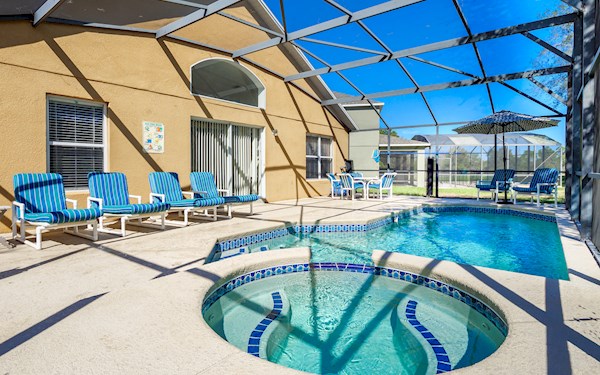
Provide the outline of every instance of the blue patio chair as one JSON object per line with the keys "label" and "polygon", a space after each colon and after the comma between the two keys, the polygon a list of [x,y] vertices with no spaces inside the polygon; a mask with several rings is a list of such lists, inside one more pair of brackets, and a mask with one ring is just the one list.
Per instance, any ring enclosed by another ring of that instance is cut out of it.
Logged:
{"label": "blue patio chair", "polygon": [[[498,195],[500,191],[504,191],[505,188],[509,189],[515,174],[515,170],[509,169],[500,169],[495,171],[493,177],[491,181],[487,181],[481,180],[476,182],[477,194],[477,200],[479,200],[481,191],[490,191],[492,194],[492,199],[498,200]],[[507,182],[507,186],[503,186],[505,181]]]}
{"label": "blue patio chair", "polygon": [[336,194],[340,195],[342,194],[341,187],[341,182],[338,178],[337,180],[335,176],[333,173],[326,173],[326,175],[329,180],[331,184],[331,197],[334,198]]}
{"label": "blue patio chair", "polygon": [[209,172],[191,172],[190,176],[191,188],[197,198],[210,198],[221,197],[220,193],[224,193],[223,198],[227,207],[228,217],[231,217],[231,206],[233,205],[250,204],[250,215],[253,215],[253,202],[258,200],[260,198],[257,194],[237,195],[230,195],[230,191],[226,189],[219,189],[216,185],[213,173]]}
{"label": "blue patio chair", "polygon": [[[44,230],[64,228],[64,232],[92,240],[97,240],[97,218],[101,216],[102,212],[99,208],[77,209],[77,201],[66,198],[63,180],[61,174],[49,173],[16,174],[13,179],[15,201],[12,204],[12,237],[17,240],[33,247],[39,251],[42,247],[42,234]],[[26,228],[28,225],[36,228],[35,243],[27,240]],[[79,226],[91,226],[92,231],[91,235],[79,232]],[[72,203],[73,209],[67,209],[67,203]],[[17,235],[17,226],[21,227],[19,235]],[[73,230],[66,228],[75,228]]]}
{"label": "blue patio chair", "polygon": [[[165,230],[165,214],[171,206],[167,203],[141,203],[141,196],[133,195],[129,194],[128,186],[126,177],[123,173],[115,172],[106,173],[104,172],[92,172],[88,174],[88,183],[90,196],[87,198],[88,208],[96,207],[102,210],[104,216],[99,218],[99,231],[112,234],[119,234],[124,238],[126,235],[126,222],[132,220],[137,220],[136,226],[140,226],[156,228],[156,225],[149,225],[142,222],[142,218],[149,218],[155,216],[160,216],[161,220],[161,229]],[[105,226],[114,222],[116,220],[120,221],[120,232],[117,232]],[[131,205],[130,198],[136,199],[137,203]]]}
{"label": "blue patio chair", "polygon": [[355,181],[352,175],[347,173],[340,174],[341,188],[341,200],[346,195],[350,195],[352,200],[356,199],[355,198],[355,193],[360,192],[364,195],[365,193],[365,185],[363,181]]}
{"label": "blue patio chair", "polygon": [[393,182],[397,174],[398,173],[385,173],[380,179],[367,182],[366,190],[367,192],[366,198],[369,199],[370,190],[374,189],[378,190],[379,194],[379,199],[383,201],[383,192],[386,191],[388,192],[388,198],[391,198],[393,194]]}
{"label": "blue patio chair", "polygon": [[554,206],[557,207],[558,193],[558,180],[559,174],[557,169],[551,168],[540,168],[535,171],[529,186],[515,186],[512,188],[513,196],[513,201],[516,205],[517,195],[518,193],[531,195],[531,200],[533,203],[533,196],[537,196],[537,206],[540,206],[540,195],[554,196]]}
{"label": "blue patio chair", "polygon": [[[217,221],[217,207],[225,204],[225,200],[221,197],[205,198],[194,198],[194,193],[190,191],[182,191],[180,185],[177,174],[173,172],[153,172],[149,174],[150,190],[151,188],[150,199],[151,202],[157,202],[168,203],[170,206],[169,212],[177,212],[181,217],[182,213],[184,218],[183,226],[189,225],[189,218],[190,214],[195,216],[203,211],[206,218],[209,209],[213,209],[213,214],[210,219]],[[184,193],[190,198],[184,198]],[[168,222],[174,224],[180,224],[176,222]]]}

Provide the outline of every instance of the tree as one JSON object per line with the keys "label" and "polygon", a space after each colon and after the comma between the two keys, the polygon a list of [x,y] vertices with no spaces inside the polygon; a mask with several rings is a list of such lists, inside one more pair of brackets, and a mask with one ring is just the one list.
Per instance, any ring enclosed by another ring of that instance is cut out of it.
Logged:
{"label": "tree", "polygon": [[[387,129],[381,129],[380,128],[379,133],[383,135],[387,135],[388,133],[387,134]],[[392,136],[399,137],[398,133],[394,130],[391,130],[391,131],[390,135]]]}

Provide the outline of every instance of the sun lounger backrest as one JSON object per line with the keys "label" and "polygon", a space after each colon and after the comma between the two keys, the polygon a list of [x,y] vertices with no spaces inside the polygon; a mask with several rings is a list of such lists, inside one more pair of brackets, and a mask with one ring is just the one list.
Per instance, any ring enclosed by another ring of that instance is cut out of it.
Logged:
{"label": "sun lounger backrest", "polygon": [[126,176],[122,173],[116,172],[107,173],[103,172],[92,172],[88,174],[88,181],[90,196],[96,198],[102,198],[104,206],[110,206],[129,205],[129,194]]}
{"label": "sun lounger backrest", "polygon": [[395,173],[385,173],[382,177],[382,179],[381,184],[382,188],[389,188],[392,186],[394,179],[396,175]]}
{"label": "sun lounger backrest", "polygon": [[14,176],[13,180],[15,200],[20,203],[24,204],[26,213],[43,213],[54,212],[66,209],[65,193],[62,175],[53,173],[30,173],[26,174],[18,174]]}
{"label": "sun lounger backrest", "polygon": [[171,172],[153,172],[149,174],[150,189],[152,193],[161,194],[165,195],[166,202],[179,201],[184,199],[178,177],[177,173]]}
{"label": "sun lounger backrest", "polygon": [[497,181],[504,182],[505,180],[507,181],[513,178],[515,174],[515,170],[509,169],[503,170],[505,169],[500,169],[495,171],[494,175],[490,184],[492,186],[495,188],[496,184]]}
{"label": "sun lounger backrest", "polygon": [[[538,168],[535,172],[530,183],[530,188],[537,188],[537,184],[544,183],[556,183],[558,176],[558,171],[553,168]],[[540,191],[546,193],[551,193],[555,187],[551,186],[542,186]]]}
{"label": "sun lounger backrest", "polygon": [[190,175],[191,186],[193,191],[198,192],[202,192],[202,198],[207,198],[218,197],[219,195],[215,181],[214,175],[210,172],[192,172]]}

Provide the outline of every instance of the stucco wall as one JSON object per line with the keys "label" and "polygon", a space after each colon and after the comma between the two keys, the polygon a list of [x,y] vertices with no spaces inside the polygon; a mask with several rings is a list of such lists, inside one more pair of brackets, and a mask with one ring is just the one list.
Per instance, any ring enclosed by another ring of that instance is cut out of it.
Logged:
{"label": "stucco wall", "polygon": [[[335,141],[334,168],[338,171],[347,155],[348,134],[341,124],[315,100],[271,74],[248,64],[241,63],[255,74],[267,88],[267,107],[263,110],[207,98],[194,97],[189,92],[189,67],[200,60],[212,57],[227,57],[213,51],[168,39],[158,41],[150,35],[45,23],[35,28],[25,21],[0,23],[0,131],[0,205],[8,205],[13,198],[12,175],[21,172],[46,172],[46,106],[47,94],[107,103],[109,160],[106,170],[126,172],[131,193],[147,197],[149,190],[147,175],[153,171],[173,171],[180,174],[182,185],[188,185],[191,165],[190,124],[191,117],[215,119],[264,127],[265,145],[266,199],[272,201],[328,194],[330,184],[324,180],[305,180],[305,133],[333,136]],[[143,120],[165,123],[165,154],[147,154],[142,151],[141,141]],[[268,66],[275,71],[289,71],[291,65],[277,48],[269,52]],[[250,33],[245,25],[227,23],[227,34],[242,35]],[[10,222],[8,214],[0,218],[0,231],[6,231]],[[85,194],[71,194],[83,207]],[[273,136],[273,129],[277,129],[278,137]]]}

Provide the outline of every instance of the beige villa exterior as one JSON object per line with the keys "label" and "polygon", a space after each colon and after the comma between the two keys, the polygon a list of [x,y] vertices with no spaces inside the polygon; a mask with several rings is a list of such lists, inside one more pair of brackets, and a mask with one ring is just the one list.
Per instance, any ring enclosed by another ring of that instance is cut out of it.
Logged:
{"label": "beige villa exterior", "polygon": [[[149,192],[148,173],[155,171],[177,172],[185,191],[193,167],[192,153],[211,157],[201,144],[192,142],[193,123],[231,125],[259,129],[255,133],[254,153],[260,160],[253,160],[257,173],[254,190],[266,200],[270,201],[326,195],[331,187],[323,177],[307,178],[307,135],[331,145],[331,169],[338,173],[348,155],[349,127],[352,122],[343,116],[344,111],[321,106],[315,98],[325,97],[329,90],[317,81],[300,81],[290,85],[272,71],[288,75],[300,71],[301,64],[308,64],[298,53],[281,47],[251,54],[254,64],[243,60],[236,62],[265,87],[259,107],[190,93],[191,67],[200,62],[217,58],[232,61],[222,50],[233,50],[265,38],[264,32],[216,14],[198,23],[189,25],[176,33],[177,38],[157,38],[149,33],[45,22],[35,27],[28,20],[0,21],[0,130],[0,206],[9,205],[13,198],[12,175],[23,172],[54,172],[58,161],[51,160],[50,147],[62,143],[52,141],[49,126],[51,106],[59,104],[96,109],[103,123],[95,130],[102,133],[102,141],[94,146],[100,157],[103,170],[124,172],[128,179],[130,193],[147,197]],[[161,124],[164,130],[162,152],[150,153],[145,149],[143,126],[147,123]],[[250,9],[243,5],[230,7],[227,13],[256,24],[270,24],[264,9]],[[67,196],[78,200],[80,207],[84,206],[87,193],[81,182],[74,188],[68,189]],[[158,18],[127,26],[143,29],[156,29],[172,20]],[[0,218],[0,232],[6,232],[10,225],[10,212]],[[199,35],[204,45],[188,42],[186,38]]]}

